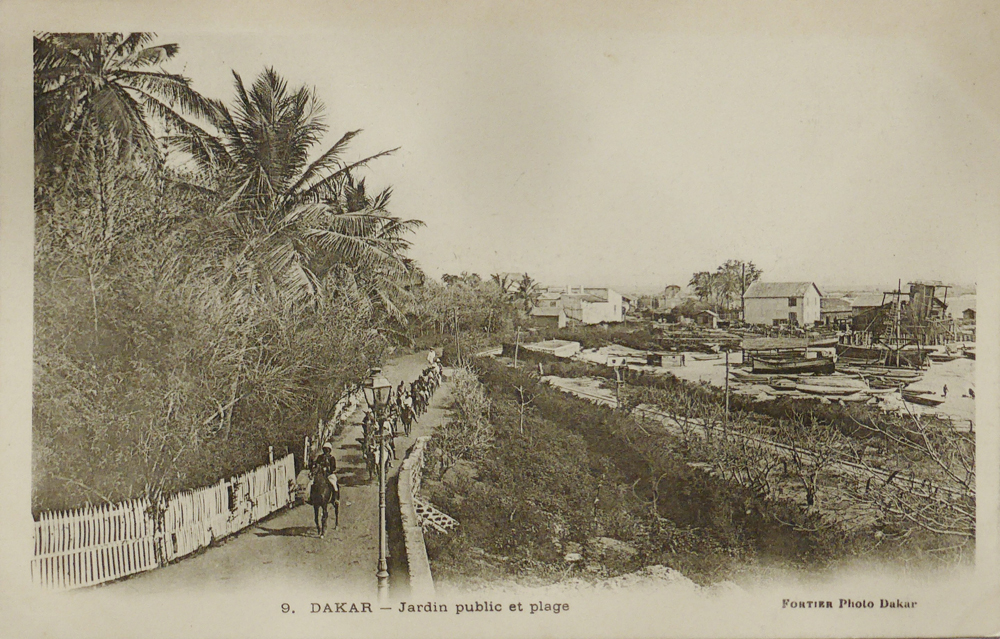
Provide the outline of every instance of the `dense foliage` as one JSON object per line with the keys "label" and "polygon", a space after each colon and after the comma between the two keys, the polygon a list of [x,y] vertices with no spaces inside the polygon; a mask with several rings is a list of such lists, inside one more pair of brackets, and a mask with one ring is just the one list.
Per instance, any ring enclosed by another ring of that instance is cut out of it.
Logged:
{"label": "dense foliage", "polygon": [[[494,432],[488,455],[466,456],[462,462],[439,466],[433,462],[448,454],[446,442],[433,439],[425,489],[433,502],[461,521],[461,527],[447,536],[430,536],[428,546],[436,577],[453,580],[488,580],[500,578],[539,578],[553,581],[566,575],[565,553],[579,549],[589,570],[604,577],[655,563],[667,564],[704,583],[732,576],[757,564],[794,565],[824,563],[846,552],[852,542],[833,531],[790,526],[785,521],[809,522],[793,505],[762,500],[751,491],[723,481],[690,466],[682,451],[644,438],[642,424],[610,409],[569,397],[541,383],[534,376],[485,358],[474,364],[490,403],[490,423]],[[615,555],[601,552],[600,539],[620,541],[635,551]],[[452,417],[462,424],[461,413]]]}
{"label": "dense foliage", "polygon": [[265,462],[269,445],[279,454],[294,449],[381,358],[411,299],[408,289],[420,273],[406,256],[408,233],[420,222],[393,217],[388,211],[389,189],[371,196],[356,172],[381,153],[352,163],[343,159],[357,131],[347,133],[325,152],[315,149],[326,129],[320,100],[309,88],[290,89],[276,72],[267,68],[249,88],[236,76],[233,106],[196,94],[187,78],[164,70],[180,51],[176,44],[155,45],[151,33],[113,34],[40,34],[35,37],[35,311],[33,449],[33,508],[36,512],[196,487]]}

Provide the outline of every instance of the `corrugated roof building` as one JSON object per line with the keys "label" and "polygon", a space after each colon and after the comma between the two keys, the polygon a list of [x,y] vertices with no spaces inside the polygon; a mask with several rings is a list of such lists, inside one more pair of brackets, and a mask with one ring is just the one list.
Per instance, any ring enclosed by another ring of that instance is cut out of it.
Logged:
{"label": "corrugated roof building", "polygon": [[821,320],[821,303],[822,294],[814,282],[758,282],[751,285],[744,294],[745,322],[749,324],[761,324],[770,325],[789,324],[801,326],[809,326]]}

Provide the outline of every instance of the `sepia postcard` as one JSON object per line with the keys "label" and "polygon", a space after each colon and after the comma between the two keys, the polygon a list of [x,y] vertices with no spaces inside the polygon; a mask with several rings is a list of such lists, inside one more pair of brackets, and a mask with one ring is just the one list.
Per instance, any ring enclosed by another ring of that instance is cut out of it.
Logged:
{"label": "sepia postcard", "polygon": [[0,281],[0,421],[0,637],[982,637],[1000,635],[1000,9],[992,2],[350,2],[81,2],[8,0],[0,5]]}

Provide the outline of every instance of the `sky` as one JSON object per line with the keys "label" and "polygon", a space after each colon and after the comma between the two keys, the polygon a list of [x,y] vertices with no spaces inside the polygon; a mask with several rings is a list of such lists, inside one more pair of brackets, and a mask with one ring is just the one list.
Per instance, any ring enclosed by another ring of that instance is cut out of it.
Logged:
{"label": "sky", "polygon": [[685,6],[641,20],[609,14],[604,21],[527,14],[414,21],[352,16],[308,31],[158,32],[160,42],[178,42],[181,51],[169,70],[185,73],[201,93],[231,101],[233,69],[249,82],[268,64],[294,84],[313,86],[327,107],[329,147],[344,131],[360,128],[350,158],[402,147],[363,172],[372,186],[393,186],[392,213],[427,223],[413,238],[412,254],[428,274],[526,272],[542,282],[649,288],[686,283],[694,271],[711,270],[729,258],[754,261],[768,280],[811,280],[827,284],[878,284],[920,278],[974,284],[983,250],[981,226],[1000,212],[1000,136],[996,92],[982,86],[996,80],[997,42],[989,19],[952,25],[933,11],[873,12],[813,22],[778,12],[731,16]]}

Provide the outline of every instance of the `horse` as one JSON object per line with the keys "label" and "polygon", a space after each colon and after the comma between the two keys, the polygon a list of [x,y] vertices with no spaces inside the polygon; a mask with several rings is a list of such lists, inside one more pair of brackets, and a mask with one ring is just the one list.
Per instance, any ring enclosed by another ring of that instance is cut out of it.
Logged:
{"label": "horse", "polygon": [[[339,485],[335,487],[323,473],[319,473],[313,480],[308,501],[314,508],[314,516],[319,537],[324,538],[328,516],[328,506],[332,504],[335,517],[335,530],[339,525],[339,508],[340,494]],[[319,517],[322,509],[322,521]]]}
{"label": "horse", "polygon": [[415,418],[412,408],[408,406],[405,406],[402,412],[402,422],[404,429],[405,437],[410,437],[411,428]]}

